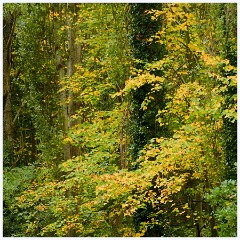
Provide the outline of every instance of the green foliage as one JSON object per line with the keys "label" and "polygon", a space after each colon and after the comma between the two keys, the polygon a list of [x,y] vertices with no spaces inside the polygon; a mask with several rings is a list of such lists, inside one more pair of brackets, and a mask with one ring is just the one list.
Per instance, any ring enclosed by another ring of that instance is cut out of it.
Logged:
{"label": "green foliage", "polygon": [[17,3],[4,3],[3,6],[3,15],[4,17],[10,13],[11,14],[15,11],[20,9],[20,7],[21,7],[19,3],[15,4]]}
{"label": "green foliage", "polygon": [[21,195],[23,191],[31,187],[31,183],[35,176],[35,166],[25,166],[23,167],[18,167],[10,169],[5,168],[3,175],[3,203],[4,207],[3,212],[4,219],[3,217],[4,236],[22,236],[22,226],[19,222],[27,213],[16,208],[16,198]]}
{"label": "green foliage", "polygon": [[[14,51],[12,78],[12,107],[15,116],[17,116],[14,123],[15,140],[14,149],[14,163],[18,166],[24,165],[28,163],[32,163],[37,161],[40,155],[44,161],[49,159],[59,157],[59,152],[61,137],[61,119],[59,115],[59,101],[57,92],[58,88],[56,74],[56,68],[53,54],[52,31],[53,27],[49,19],[49,6],[45,4],[21,4],[21,15],[18,19],[14,44]],[[46,144],[47,141],[50,145]]]}
{"label": "green foliage", "polygon": [[30,185],[30,181],[35,177],[34,170],[34,166],[26,166],[24,167],[18,168],[18,167],[11,169],[6,169],[6,172],[4,172],[3,184],[4,194],[3,200],[7,202],[11,201],[13,195],[16,195],[15,191],[16,192],[20,192],[22,191]]}
{"label": "green foliage", "polygon": [[[131,44],[133,48],[133,55],[135,59],[139,59],[143,61],[150,62],[155,61],[161,59],[164,53],[165,53],[164,48],[159,47],[159,45],[155,42],[149,42],[149,38],[155,34],[161,27],[162,23],[156,21],[152,21],[151,16],[146,12],[149,10],[161,10],[163,3],[146,3],[142,4],[136,3],[132,3],[134,4],[129,4],[129,10],[131,14],[131,31],[130,38]],[[140,61],[137,68],[141,68],[141,64]]]}
{"label": "green foliage", "polygon": [[236,180],[226,180],[221,183],[221,185],[212,189],[211,189],[210,193],[206,194],[206,199],[210,204],[214,210],[212,214],[216,217],[217,222],[216,226],[219,232],[219,236],[222,237],[236,237],[237,235],[237,184]]}

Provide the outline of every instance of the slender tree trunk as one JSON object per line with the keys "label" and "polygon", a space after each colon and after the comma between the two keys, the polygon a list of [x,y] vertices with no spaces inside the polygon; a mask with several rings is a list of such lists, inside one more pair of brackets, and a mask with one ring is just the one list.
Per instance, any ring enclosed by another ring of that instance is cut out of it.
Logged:
{"label": "slender tree trunk", "polygon": [[[217,229],[213,228],[216,226],[216,223],[214,215],[212,215],[212,218],[210,220],[211,236],[212,237],[218,237],[218,233]],[[213,211],[210,205],[207,207],[208,212],[211,213]]]}
{"label": "slender tree trunk", "polygon": [[[58,31],[60,26],[59,21],[57,18],[54,23],[54,32],[55,44],[55,48],[56,66],[58,71],[59,81],[60,82],[64,79],[65,75],[65,73],[63,61],[60,51],[61,46],[59,45],[61,44],[60,40],[60,36],[58,35]],[[66,101],[66,92],[64,89],[64,85],[60,84],[60,90],[61,88],[60,97],[60,101],[62,108],[63,127],[64,135],[66,136],[68,129],[68,109]],[[71,158],[70,149],[70,144],[66,143],[63,147],[64,160],[70,159]],[[60,12],[61,4],[55,4],[54,7],[54,12]]]}
{"label": "slender tree trunk", "polygon": [[202,230],[204,226],[202,215],[202,204],[203,200],[201,195],[199,192],[196,196],[196,206],[197,218],[198,218],[196,226],[196,237],[203,237]]}
{"label": "slender tree trunk", "polygon": [[[66,100],[66,91],[64,90],[62,90],[60,94],[60,100],[62,107],[63,125],[64,133],[65,137],[68,131],[68,125],[69,121],[68,116],[68,112]],[[64,156],[64,160],[67,160],[71,158],[70,144],[69,143],[65,143],[63,147]],[[65,74],[65,72],[63,68],[60,68],[59,71],[59,79],[60,81],[64,78]],[[62,85],[59,86],[63,89],[65,87]]]}
{"label": "slender tree trunk", "polygon": [[[207,204],[206,209],[210,216],[211,216],[210,220],[211,236],[212,237],[218,237],[218,232],[216,228],[215,230],[216,223],[215,218],[213,212],[213,210],[210,204]],[[209,181],[207,176],[205,176],[206,182],[206,189],[211,189]]]}
{"label": "slender tree trunk", "polygon": [[[75,34],[77,30],[73,25],[74,21],[76,20],[74,16],[72,14],[76,13],[76,5],[75,3],[71,3],[66,6],[70,9],[66,9],[67,12],[70,11],[70,13],[67,19],[68,31],[68,63],[67,74],[68,78],[72,77],[75,71],[75,67],[74,69],[75,64],[80,63],[81,59],[82,59],[81,46],[76,44],[75,40],[76,36],[76,34]],[[76,120],[71,119],[71,116],[75,114],[78,106],[76,96],[70,88],[69,93],[68,115],[69,120],[68,125],[68,129],[70,129],[75,126],[78,122],[74,121]],[[79,148],[75,146],[70,146],[70,157],[78,156],[80,152]],[[70,227],[67,234],[68,237],[72,237],[76,236],[76,233],[74,229]],[[67,193],[68,197],[74,196],[74,192],[73,192],[69,190]],[[68,210],[68,215],[70,216],[75,214],[72,210]]]}
{"label": "slender tree trunk", "polygon": [[37,153],[37,144],[35,136],[36,136],[36,130],[33,124],[31,126],[31,136],[30,134],[31,138],[31,145],[32,143],[31,152],[31,160],[33,163],[36,159]]}
{"label": "slender tree trunk", "polygon": [[11,97],[11,74],[10,76],[11,68],[11,59],[12,45],[17,17],[18,17],[20,13],[19,9],[17,9],[12,13],[10,12],[5,15],[3,21],[3,126],[4,140],[6,141],[4,145],[4,151],[8,151],[9,156],[13,161],[13,127],[12,120]]}
{"label": "slender tree trunk", "polygon": [[126,168],[125,159],[125,145],[123,131],[123,125],[120,131],[120,137],[119,135],[120,141],[120,147],[119,145],[120,149],[120,165],[121,169],[122,169]]}
{"label": "slender tree trunk", "polygon": [[127,113],[128,115],[126,108],[123,113],[121,127],[119,135],[120,144],[119,142],[120,154],[120,165],[121,169],[123,169],[127,167],[126,157],[127,147],[127,129],[126,123],[127,119]]}
{"label": "slender tree trunk", "polygon": [[[67,74],[70,79],[73,75],[75,71],[74,66],[82,61],[82,52],[81,45],[77,44],[75,40],[76,36],[76,31],[77,31],[76,27],[73,26],[73,22],[75,21],[75,17],[70,16],[67,20],[68,27],[68,54],[69,52],[68,61],[68,70]],[[69,91],[69,101],[68,108],[69,120],[68,127],[69,129],[75,126],[78,122],[78,121],[71,119],[71,116],[75,114],[77,109],[78,109],[79,105],[77,101],[77,96],[70,89]],[[80,152],[80,148],[73,146],[71,146],[71,157],[76,156],[78,156]],[[72,14],[76,12],[76,4],[72,2],[69,6],[71,13]]]}

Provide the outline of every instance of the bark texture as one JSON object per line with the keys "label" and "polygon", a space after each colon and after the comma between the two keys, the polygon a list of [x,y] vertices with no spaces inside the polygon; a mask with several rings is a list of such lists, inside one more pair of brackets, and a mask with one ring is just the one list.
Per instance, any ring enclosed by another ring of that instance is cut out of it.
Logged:
{"label": "bark texture", "polygon": [[12,120],[11,97],[11,79],[12,57],[12,46],[14,35],[16,23],[18,17],[20,13],[19,8],[14,10],[4,15],[3,22],[3,124],[4,142],[5,140],[4,148],[4,152],[7,151],[10,158],[13,162],[13,125]]}

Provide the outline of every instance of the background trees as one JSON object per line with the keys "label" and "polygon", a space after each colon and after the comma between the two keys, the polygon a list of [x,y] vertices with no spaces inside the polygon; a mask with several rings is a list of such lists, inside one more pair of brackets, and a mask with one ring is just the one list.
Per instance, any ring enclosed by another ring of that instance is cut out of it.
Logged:
{"label": "background trees", "polygon": [[216,236],[236,236],[236,16],[236,4],[40,4],[4,4],[4,178],[4,236]]}

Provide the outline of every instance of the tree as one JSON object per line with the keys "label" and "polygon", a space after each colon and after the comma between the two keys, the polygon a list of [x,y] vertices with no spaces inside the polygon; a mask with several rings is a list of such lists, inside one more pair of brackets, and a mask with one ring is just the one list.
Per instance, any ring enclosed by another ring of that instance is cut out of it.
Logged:
{"label": "tree", "polygon": [[[138,91],[133,91],[130,97],[131,105],[131,126],[130,130],[132,138],[131,149],[133,158],[132,167],[136,167],[134,161],[138,155],[141,148],[152,138],[158,136],[161,131],[161,135],[167,134],[165,129],[160,129],[156,122],[155,116],[158,108],[164,108],[164,87],[160,86],[155,92],[150,94],[151,85],[147,83],[140,85],[142,86],[136,90]],[[161,59],[166,52],[165,47],[158,44],[155,40],[151,42],[149,40],[162,26],[163,22],[159,21],[153,21],[147,11],[151,9],[157,10],[161,10],[163,5],[162,3],[154,4],[138,4],[130,4],[131,20],[131,29],[130,40],[133,51],[133,56],[136,62],[134,67],[139,70],[144,69],[144,65],[146,62],[150,63]],[[154,99],[152,107],[147,112],[143,110],[142,102],[147,98],[151,98]],[[151,73],[157,76],[161,76],[162,72],[156,70]],[[161,106],[158,104],[161,103]]]}
{"label": "tree", "polygon": [[[103,4],[99,5],[79,4],[77,8],[77,17],[81,13],[82,20],[72,27],[77,28],[74,44],[82,46],[83,52],[83,58],[79,65],[74,66],[76,72],[72,72],[73,62],[69,62],[66,73],[62,65],[53,76],[57,84],[57,88],[61,85],[60,94],[64,94],[65,100],[61,99],[61,104],[66,107],[63,114],[58,110],[60,116],[65,114],[68,128],[64,130],[65,138],[62,144],[80,149],[80,155],[72,158],[50,158],[49,150],[45,139],[48,135],[39,129],[37,130],[41,137],[41,152],[46,154],[35,170],[37,177],[30,188],[18,195],[19,202],[15,204],[13,208],[25,217],[21,235],[36,236],[82,236],[115,233],[112,229],[117,227],[106,221],[102,222],[110,231],[102,230],[101,218],[105,217],[94,211],[100,207],[89,208],[87,203],[94,199],[95,181],[90,181],[89,176],[99,175],[105,172],[112,172],[119,167],[124,167],[124,157],[122,149],[119,149],[120,141],[125,142],[123,126],[125,107],[120,105],[122,98],[112,98],[108,94],[115,94],[124,84],[125,80],[128,76],[124,69],[128,69],[128,50],[127,39],[121,34],[125,34],[125,28],[121,27],[125,12],[125,5],[112,6]],[[57,43],[61,44],[57,49],[53,42],[49,58],[61,60],[57,63],[67,62],[71,56],[65,56],[66,51],[73,43],[70,38],[69,25],[70,17],[75,17],[75,13],[66,8],[67,5],[42,5],[37,5],[38,9],[43,10],[45,23],[49,28],[49,38],[54,30],[53,24],[55,24],[55,31]],[[73,97],[71,100],[73,104],[80,104],[80,108],[70,114],[68,98],[71,93]],[[122,48],[117,51],[108,48],[110,43],[113,47],[121,44]],[[93,213],[89,223],[85,219],[89,219],[89,211]],[[55,89],[54,100],[57,104],[57,91]],[[65,43],[69,34],[69,45]],[[60,11],[55,7],[63,7]],[[115,66],[116,72],[110,66]],[[23,213],[29,212],[28,217]],[[108,18],[101,18],[104,14]],[[115,63],[121,61],[123,65]],[[85,229],[80,231],[81,225]],[[48,46],[48,42],[42,42]],[[45,105],[39,105],[40,109]],[[38,113],[36,117],[42,117]],[[75,120],[75,124],[69,123]],[[55,148],[59,155],[59,149]],[[67,176],[60,178],[63,174]],[[92,16],[88,17],[91,11]],[[60,81],[56,80],[61,76]],[[57,129],[62,130],[58,125]],[[51,66],[55,66],[53,61]],[[60,193],[55,195],[55,191]],[[99,221],[96,226],[95,221]],[[69,164],[70,169],[66,168]],[[63,208],[67,211],[62,212]],[[75,181],[76,185],[72,185]]]}
{"label": "tree", "polygon": [[4,67],[3,76],[3,123],[5,146],[4,152],[6,157],[7,154],[7,158],[5,158],[5,164],[11,164],[13,161],[13,132],[12,119],[13,121],[12,114],[12,98],[11,81],[12,59],[12,48],[13,40],[15,32],[15,28],[17,19],[20,14],[20,10],[18,6],[10,5],[6,4],[8,5],[4,5],[3,28],[3,69]]}
{"label": "tree", "polygon": [[[221,184],[225,176],[226,159],[223,150],[224,143],[223,138],[223,119],[231,119],[236,122],[236,103],[226,109],[225,100],[225,93],[227,88],[236,84],[235,76],[226,76],[222,74],[222,69],[229,71],[236,71],[234,67],[229,65],[229,61],[211,53],[208,47],[204,45],[199,34],[194,5],[184,4],[168,4],[163,11],[152,10],[153,19],[167,19],[164,27],[155,35],[160,44],[165,44],[168,51],[162,60],[146,64],[146,70],[137,72],[135,77],[128,80],[123,94],[127,95],[132,91],[136,91],[147,83],[152,84],[151,92],[156,90],[159,86],[165,84],[167,102],[165,108],[158,111],[157,119],[160,125],[167,125],[172,132],[172,136],[165,138],[154,138],[146,146],[138,160],[141,169],[127,173],[120,173],[108,178],[104,178],[104,185],[99,193],[99,198],[109,202],[116,191],[120,196],[115,201],[125,196],[123,208],[118,211],[123,211],[126,216],[133,216],[138,210],[147,212],[147,217],[137,231],[141,236],[147,234],[148,230],[160,226],[162,236],[181,236],[185,234],[189,236],[218,236],[216,216],[212,214],[212,205],[204,200],[204,195],[213,188]],[[142,104],[143,109],[148,112],[148,106],[152,104],[152,98],[146,97]],[[150,73],[154,68],[163,71],[161,78]],[[123,182],[120,186],[121,191],[117,191],[115,182]],[[131,179],[131,186],[125,183],[124,179]],[[149,207],[149,202],[152,207],[151,212],[146,211]]]}
{"label": "tree", "polygon": [[[236,35],[236,4],[190,4],[186,3],[130,4],[51,4],[30,4],[4,5],[5,17],[10,16],[17,8],[21,14],[16,19],[15,31],[12,40],[11,49],[5,48],[12,54],[10,66],[6,60],[7,50],[4,54],[4,64],[11,89],[11,115],[4,113],[4,120],[12,118],[12,156],[7,163],[7,130],[4,134],[4,236],[54,237],[135,237],[144,236],[183,237],[236,236],[236,125],[237,121]],[[11,35],[5,30],[4,41]]]}

